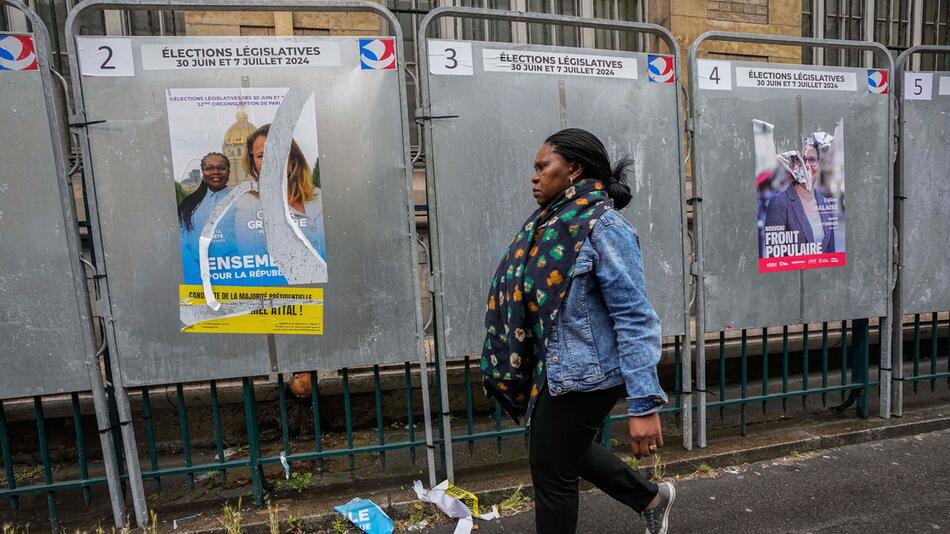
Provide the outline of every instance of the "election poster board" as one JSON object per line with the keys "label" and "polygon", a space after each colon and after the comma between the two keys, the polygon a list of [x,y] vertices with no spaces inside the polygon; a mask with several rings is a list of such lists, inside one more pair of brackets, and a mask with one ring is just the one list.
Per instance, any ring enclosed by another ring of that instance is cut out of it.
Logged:
{"label": "election poster board", "polygon": [[87,160],[98,255],[109,277],[101,285],[113,319],[107,326],[112,353],[120,359],[124,383],[131,386],[409,361],[417,358],[422,323],[419,296],[402,66],[394,37],[320,36],[274,37],[82,37],[76,42],[84,112],[89,119]]}
{"label": "election poster board", "polygon": [[766,63],[697,58],[691,95],[694,117],[694,178],[698,183],[701,220],[703,301],[707,331],[712,331],[887,315],[890,262],[891,122],[890,71],[882,69]]}
{"label": "election poster board", "polygon": [[41,52],[45,31],[38,27],[36,34],[0,33],[0,187],[0,350],[0,399],[56,394],[90,389],[87,366],[95,349],[83,270],[77,249],[79,241],[74,212],[69,209],[72,196],[63,193],[66,183],[61,137],[52,133],[62,127],[59,116],[45,97],[46,87],[52,87],[47,63]]}
{"label": "election poster board", "polygon": [[685,218],[680,166],[682,157],[677,109],[677,72],[673,56],[620,51],[543,45],[434,39],[426,40],[427,61],[426,81],[432,116],[427,154],[430,176],[430,223],[433,227],[433,256],[440,263],[442,332],[448,356],[478,353],[484,341],[485,302],[492,272],[511,237],[510,232],[537,206],[531,194],[534,155],[548,136],[566,127],[584,128],[602,139],[613,162],[625,156],[632,160],[628,175],[633,198],[622,214],[636,227],[644,261],[644,273],[649,298],[660,318],[664,336],[685,335],[687,328],[684,310],[688,309],[685,269]]}
{"label": "election poster board", "polygon": [[950,309],[950,268],[947,261],[947,237],[950,233],[950,218],[946,217],[950,188],[950,120],[950,71],[923,72],[903,71],[901,113],[902,129],[900,137],[900,189],[901,205],[899,222],[900,240],[901,275],[899,296],[904,314],[925,313]]}

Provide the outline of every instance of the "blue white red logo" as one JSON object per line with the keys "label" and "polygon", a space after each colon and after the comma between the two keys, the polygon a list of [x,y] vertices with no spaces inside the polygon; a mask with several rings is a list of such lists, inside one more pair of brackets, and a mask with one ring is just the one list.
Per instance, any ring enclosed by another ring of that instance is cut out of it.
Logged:
{"label": "blue white red logo", "polygon": [[881,70],[869,69],[867,71],[868,93],[871,94],[888,94],[889,87],[888,78],[888,70]]}
{"label": "blue white red logo", "polygon": [[361,70],[395,70],[397,65],[395,49],[395,42],[393,38],[384,38],[380,39],[359,39],[360,57]]}
{"label": "blue white red logo", "polygon": [[651,82],[672,84],[675,78],[673,58],[668,56],[648,55],[648,77]]}
{"label": "blue white red logo", "polygon": [[31,36],[10,35],[0,36],[0,71],[9,70],[15,71],[30,70],[38,70],[34,46]]}

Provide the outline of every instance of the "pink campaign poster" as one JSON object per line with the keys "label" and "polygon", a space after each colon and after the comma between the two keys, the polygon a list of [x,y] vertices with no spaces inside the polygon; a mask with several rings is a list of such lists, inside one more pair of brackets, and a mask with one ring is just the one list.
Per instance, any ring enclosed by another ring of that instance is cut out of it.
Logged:
{"label": "pink campaign poster", "polygon": [[755,184],[757,199],[757,225],[760,273],[845,266],[846,262],[845,223],[845,190],[843,120],[839,119],[831,128],[831,132],[818,128],[805,134],[803,139],[776,146],[773,124],[757,120],[753,121],[756,163]]}

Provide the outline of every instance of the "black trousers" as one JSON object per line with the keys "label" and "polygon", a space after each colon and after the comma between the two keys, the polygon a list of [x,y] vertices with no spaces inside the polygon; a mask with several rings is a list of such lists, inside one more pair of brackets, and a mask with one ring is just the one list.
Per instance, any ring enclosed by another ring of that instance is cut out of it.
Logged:
{"label": "black trousers", "polygon": [[536,500],[536,526],[538,534],[573,534],[576,530],[578,514],[578,488],[579,476],[587,480],[615,499],[638,512],[643,512],[658,492],[657,486],[633,470],[622,460],[598,443],[593,441],[606,416],[624,394],[624,386],[598,391],[566,394],[554,397],[550,395],[545,384],[534,408],[530,429],[529,459]]}

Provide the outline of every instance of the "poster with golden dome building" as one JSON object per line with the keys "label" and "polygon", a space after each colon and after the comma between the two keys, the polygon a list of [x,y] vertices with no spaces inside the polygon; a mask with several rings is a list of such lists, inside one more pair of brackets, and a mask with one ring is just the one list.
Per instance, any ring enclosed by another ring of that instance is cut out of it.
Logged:
{"label": "poster with golden dome building", "polygon": [[[182,264],[182,280],[179,297],[183,332],[321,334],[322,330],[322,289],[299,286],[327,283],[327,257],[322,194],[319,184],[316,108],[313,94],[306,100],[294,127],[286,168],[285,207],[293,234],[310,253],[306,259],[311,277],[290,284],[281,269],[282,261],[268,245],[259,183],[270,126],[287,92],[288,88],[250,87],[246,76],[238,88],[178,88],[166,90],[172,168],[175,182]],[[204,304],[215,301],[253,301],[259,294],[261,302],[280,303],[229,316],[216,308],[212,314]]]}

